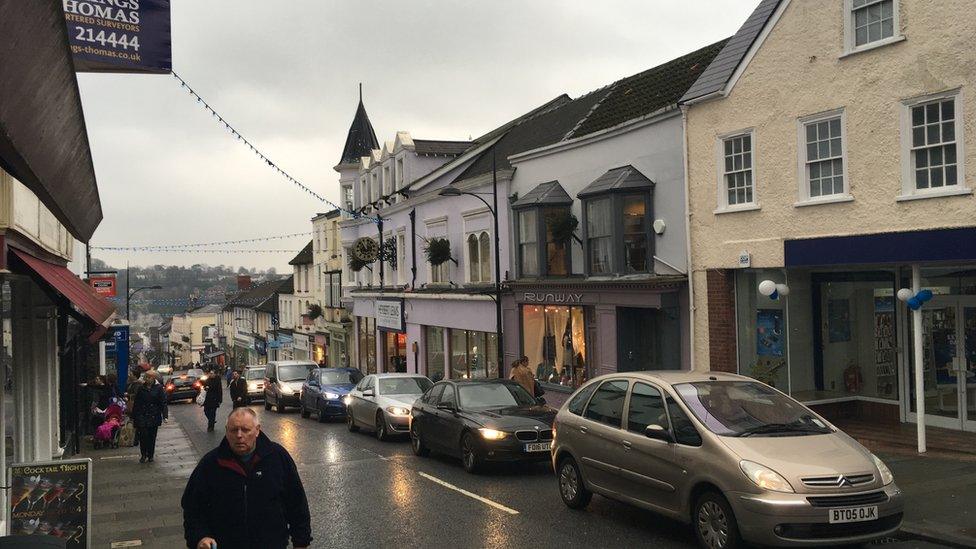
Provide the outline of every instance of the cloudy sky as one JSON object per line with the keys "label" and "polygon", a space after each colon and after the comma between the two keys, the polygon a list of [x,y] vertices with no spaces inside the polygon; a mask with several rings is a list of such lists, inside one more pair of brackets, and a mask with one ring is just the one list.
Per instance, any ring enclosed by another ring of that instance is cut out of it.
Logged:
{"label": "cloudy sky", "polygon": [[[172,0],[173,69],[267,155],[301,181],[332,200],[338,199],[336,165],[356,106],[359,82],[363,82],[365,105],[381,142],[404,130],[421,139],[466,139],[480,134],[560,94],[580,95],[733,34],[759,0],[287,0]],[[213,242],[311,231],[310,216],[331,209],[274,173],[203,111],[172,76],[80,74],[79,79],[105,218],[91,244],[105,246]],[[115,266],[207,263],[287,270],[292,253],[95,253]],[[300,249],[309,237],[240,246],[251,249]]]}

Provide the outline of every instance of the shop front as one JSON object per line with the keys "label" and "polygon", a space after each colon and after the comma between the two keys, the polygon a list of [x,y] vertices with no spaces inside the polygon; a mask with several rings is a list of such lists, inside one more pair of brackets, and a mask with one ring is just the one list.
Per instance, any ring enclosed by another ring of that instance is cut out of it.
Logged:
{"label": "shop front", "polygon": [[689,353],[686,282],[684,277],[654,277],[630,281],[549,281],[537,283],[522,281],[510,283],[512,293],[503,299],[506,359],[527,356],[530,367],[548,394],[547,399],[551,404],[559,403],[576,388],[595,376],[624,371],[688,369]]}
{"label": "shop front", "polygon": [[308,335],[303,333],[295,332],[293,334],[292,351],[294,360],[308,360],[310,356],[311,343]]}
{"label": "shop front", "polygon": [[311,360],[321,365],[327,364],[326,358],[328,355],[328,338],[326,334],[317,334],[308,336],[312,345]]}

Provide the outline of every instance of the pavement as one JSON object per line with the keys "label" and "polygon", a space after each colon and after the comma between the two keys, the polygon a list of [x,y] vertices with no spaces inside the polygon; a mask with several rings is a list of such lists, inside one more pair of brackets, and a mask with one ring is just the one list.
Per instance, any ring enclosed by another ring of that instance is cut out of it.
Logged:
{"label": "pavement", "polygon": [[[264,432],[292,452],[307,491],[313,522],[314,547],[395,548],[428,546],[525,548],[534,547],[601,548],[643,545],[664,548],[689,548],[697,546],[688,526],[597,496],[585,511],[572,511],[563,505],[557,493],[555,480],[548,465],[501,467],[476,476],[465,473],[457,460],[441,457],[418,458],[412,454],[408,441],[379,442],[367,433],[349,433],[342,422],[322,423],[300,417],[296,410],[283,413],[265,411],[260,404],[251,407],[258,413]],[[191,403],[170,406],[170,421],[161,427],[155,463],[138,464],[138,448],[87,451],[93,459],[95,477],[93,547],[108,549],[118,542],[142,543],[129,547],[183,548],[180,500],[185,482],[200,456],[220,443],[229,406],[219,409],[217,432],[207,433],[201,407]],[[928,534],[958,523],[959,530],[975,521],[966,518],[966,502],[976,500],[974,470],[951,463],[917,463],[907,458],[891,457],[886,459],[909,498],[909,519],[923,527],[918,538],[882,540],[886,548],[927,548],[947,546]]]}

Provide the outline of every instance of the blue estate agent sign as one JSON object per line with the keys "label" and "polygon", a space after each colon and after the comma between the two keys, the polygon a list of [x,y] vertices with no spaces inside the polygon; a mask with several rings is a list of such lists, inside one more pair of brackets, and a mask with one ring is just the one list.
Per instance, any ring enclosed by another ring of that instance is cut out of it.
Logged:
{"label": "blue estate agent sign", "polygon": [[169,73],[172,69],[170,14],[170,0],[62,0],[66,21],[69,42],[77,72]]}

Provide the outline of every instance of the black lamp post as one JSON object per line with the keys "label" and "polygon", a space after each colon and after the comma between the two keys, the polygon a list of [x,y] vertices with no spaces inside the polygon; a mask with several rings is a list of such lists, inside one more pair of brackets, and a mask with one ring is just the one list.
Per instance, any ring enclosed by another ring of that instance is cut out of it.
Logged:
{"label": "black lamp post", "polygon": [[498,206],[497,187],[497,181],[494,168],[494,154],[492,158],[493,168],[493,180],[492,201],[491,205],[479,195],[489,193],[480,193],[466,192],[450,186],[443,188],[438,194],[442,196],[459,196],[464,195],[473,196],[483,202],[493,216],[494,230],[494,278],[496,321],[497,354],[496,359],[498,363],[497,368],[499,377],[503,377],[503,358],[504,354],[502,324],[500,265],[500,246]]}
{"label": "black lamp post", "polygon": [[130,314],[130,301],[133,296],[137,293],[144,290],[158,290],[163,288],[159,285],[154,285],[152,286],[148,286],[140,287],[130,291],[127,291],[126,308],[126,319],[131,321]]}

